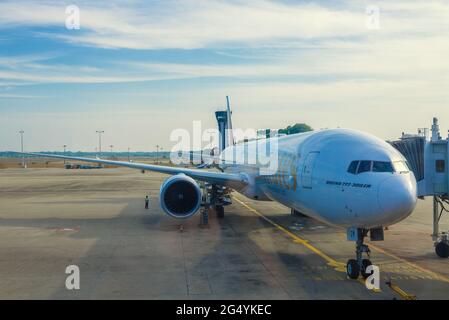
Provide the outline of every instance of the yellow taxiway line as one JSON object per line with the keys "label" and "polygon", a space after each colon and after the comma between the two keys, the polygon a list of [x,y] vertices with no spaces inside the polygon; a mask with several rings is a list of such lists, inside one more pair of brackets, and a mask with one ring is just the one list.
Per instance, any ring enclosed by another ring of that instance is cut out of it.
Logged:
{"label": "yellow taxiway line", "polygon": [[387,282],[387,285],[395,292],[399,295],[405,300],[416,300],[416,296],[414,295],[409,294],[395,284],[391,282],[391,280]]}
{"label": "yellow taxiway line", "polygon": [[346,267],[344,263],[339,262],[329,256],[317,248],[310,244],[308,240],[303,239],[287,229],[280,225],[275,222],[248,205],[241,200],[234,196],[233,198],[242,205],[250,211],[254,213],[264,220],[266,221],[292,238],[295,243],[301,244],[307,248],[327,261],[329,265],[335,268],[339,271],[345,271]]}
{"label": "yellow taxiway line", "polygon": [[[327,261],[328,265],[334,267],[336,271],[342,272],[346,272],[346,264],[337,261],[314,246],[310,244],[308,240],[302,238],[267,217],[238,198],[234,196],[233,198],[239,203],[249,210],[281,231],[290,237],[295,243],[299,243]],[[370,244],[374,249],[382,253],[406,264],[420,271],[431,275],[435,278],[444,281],[449,282],[449,279],[443,276],[407,261],[388,252],[374,245]],[[416,296],[408,294],[397,285],[390,282],[389,287],[404,299],[409,300],[416,299]],[[357,281],[364,285],[365,281],[362,278]],[[374,289],[374,293],[382,291]]]}

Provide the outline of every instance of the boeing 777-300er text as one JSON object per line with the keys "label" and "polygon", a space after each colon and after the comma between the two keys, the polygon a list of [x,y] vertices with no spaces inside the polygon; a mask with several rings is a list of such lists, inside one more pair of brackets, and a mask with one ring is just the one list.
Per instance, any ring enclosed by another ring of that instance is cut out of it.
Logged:
{"label": "boeing 777-300er text", "polygon": [[[417,190],[415,177],[402,154],[386,142],[374,136],[359,131],[346,129],[328,129],[265,139],[263,143],[276,143],[278,155],[277,170],[270,174],[261,174],[261,167],[257,165],[244,165],[232,158],[237,154],[241,154],[243,150],[252,150],[251,145],[261,141],[253,141],[237,144],[233,144],[233,138],[228,138],[229,144],[220,155],[219,171],[214,172],[196,168],[173,167],[111,160],[32,153],[28,155],[72,160],[127,167],[144,171],[148,170],[172,175],[160,187],[160,203],[163,210],[169,215],[175,218],[188,218],[198,211],[203,200],[202,191],[197,181],[207,183],[208,188],[203,188],[203,192],[210,192],[211,202],[219,215],[223,215],[223,206],[229,198],[228,190],[234,190],[252,199],[276,201],[298,212],[328,224],[346,228],[348,235],[348,239],[356,241],[356,257],[347,261],[347,275],[355,280],[360,274],[365,278],[369,276],[367,268],[371,263],[369,259],[369,249],[363,240],[369,233],[371,240],[383,240],[383,228],[396,223],[411,215],[417,201]],[[230,111],[228,103],[227,116],[230,124]]]}

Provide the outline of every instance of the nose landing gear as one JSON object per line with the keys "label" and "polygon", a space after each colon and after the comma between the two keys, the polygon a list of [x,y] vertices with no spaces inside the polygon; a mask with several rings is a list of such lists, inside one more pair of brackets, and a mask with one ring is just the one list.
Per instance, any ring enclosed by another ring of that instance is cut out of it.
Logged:
{"label": "nose landing gear", "polygon": [[[357,279],[361,273],[363,279],[368,277],[372,274],[367,272],[367,268],[373,263],[369,260],[370,254],[370,250],[368,245],[364,244],[364,238],[366,237],[369,230],[367,229],[358,228],[355,230],[355,234],[352,235],[356,237],[356,259],[349,259],[347,263],[346,270],[347,276],[352,279]],[[363,259],[363,253],[366,253],[367,259]]]}

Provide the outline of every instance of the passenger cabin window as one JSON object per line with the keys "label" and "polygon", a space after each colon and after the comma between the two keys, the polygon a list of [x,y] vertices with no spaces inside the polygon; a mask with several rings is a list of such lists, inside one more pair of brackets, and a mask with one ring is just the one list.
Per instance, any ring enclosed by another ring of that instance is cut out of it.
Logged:
{"label": "passenger cabin window", "polygon": [[364,173],[362,172],[367,172],[371,171],[371,166],[372,162],[370,161],[360,161],[359,168],[358,166],[357,174]]}

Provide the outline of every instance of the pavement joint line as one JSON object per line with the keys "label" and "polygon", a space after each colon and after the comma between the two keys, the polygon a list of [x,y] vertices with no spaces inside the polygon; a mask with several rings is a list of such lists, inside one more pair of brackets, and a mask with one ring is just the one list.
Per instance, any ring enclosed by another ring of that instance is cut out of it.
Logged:
{"label": "pavement joint line", "polygon": [[[287,234],[294,239],[294,242],[299,243],[305,246],[326,260],[330,266],[334,266],[336,271],[343,271],[339,269],[343,263],[338,262],[322,252],[318,249],[308,243],[308,240],[303,239],[294,234],[290,231],[281,226],[265,216],[242,201],[234,196],[235,199],[249,210],[255,213],[262,218],[280,230]],[[449,283],[449,278],[436,272],[434,272],[425,268],[415,264],[405,259],[391,253],[375,245],[370,243],[370,247],[379,252],[405,264],[420,272],[430,275],[433,279],[442,281],[443,282]],[[395,285],[396,290],[392,288],[392,290],[399,294],[399,295],[405,299],[409,299],[407,297],[416,297],[412,295],[408,294],[403,295],[401,292],[405,292],[399,286]],[[364,283],[362,279],[358,280]],[[343,233],[340,234],[344,235]]]}
{"label": "pavement joint line", "polygon": [[[438,280],[449,283],[449,277],[448,277],[420,266],[403,258],[399,257],[396,255],[371,243],[370,242],[370,247],[379,252],[394,259],[404,263],[410,267],[411,267],[416,270],[420,271],[429,275],[435,279]],[[260,213],[257,213],[260,215],[264,217],[266,221],[271,221],[271,220],[267,218]],[[256,210],[251,208],[247,206],[245,207],[249,208],[252,212]],[[245,204],[238,199],[235,200],[240,201],[244,206]],[[303,239],[302,239],[302,241],[308,241]],[[346,234],[342,233],[340,234],[344,235]],[[286,231],[290,233],[291,232],[286,230]],[[272,223],[276,224],[275,222]]]}
{"label": "pavement joint line", "polygon": [[[292,238],[295,243],[301,244],[328,262],[328,265],[334,267],[335,270],[339,272],[345,272],[346,268],[345,264],[337,261],[326,254],[314,246],[310,244],[308,240],[303,239],[275,222],[264,215],[257,210],[251,207],[244,202],[238,198],[234,196],[234,199],[250,211],[254,213],[278,229],[286,234],[291,238]],[[365,280],[359,278],[358,282],[365,285]],[[383,290],[377,289],[373,289],[372,292],[378,293]]]}
{"label": "pavement joint line", "polygon": [[406,264],[414,269],[431,276],[436,280],[439,280],[443,282],[449,283],[449,278],[441,274],[432,271],[420,266],[413,263],[405,259],[395,255],[377,246],[370,243],[370,247],[379,252]]}

